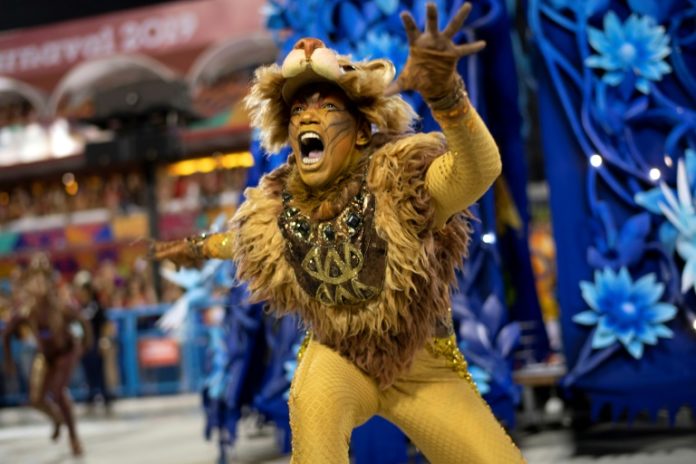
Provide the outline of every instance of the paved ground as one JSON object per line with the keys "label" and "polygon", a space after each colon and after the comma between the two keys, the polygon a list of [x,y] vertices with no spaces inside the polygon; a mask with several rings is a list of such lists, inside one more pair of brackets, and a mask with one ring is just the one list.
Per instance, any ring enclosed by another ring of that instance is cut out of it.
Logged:
{"label": "paved ground", "polygon": [[[71,457],[65,430],[58,444],[49,441],[50,428],[43,416],[28,408],[0,409],[0,463],[7,464],[215,464],[217,456],[217,449],[214,443],[204,441],[202,433],[204,423],[197,394],[118,401],[114,407],[111,416],[107,417],[101,409],[89,413],[83,405],[77,405],[78,427],[85,449],[84,457],[77,459]],[[248,437],[252,432],[241,430],[241,442],[244,446],[239,454],[243,460],[231,458],[230,462],[247,462],[280,464],[289,462],[288,458],[270,459],[278,454],[273,451],[273,435],[253,430],[256,436]]]}
{"label": "paved ground", "polygon": [[596,427],[578,437],[566,430],[549,430],[539,433],[525,435],[518,440],[521,445],[525,456],[530,464],[683,464],[696,464],[696,430],[692,427],[679,427],[672,429],[661,428],[651,426],[615,427],[605,425]]}
{"label": "paved ground", "polygon": [[[0,463],[7,464],[215,464],[217,455],[216,445],[202,440],[203,421],[197,395],[184,395],[119,401],[110,417],[105,417],[101,411],[90,413],[82,406],[78,406],[79,428],[86,450],[86,456],[77,460],[70,457],[65,436],[58,444],[51,444],[48,438],[50,430],[44,419],[32,410],[21,408],[0,410]],[[548,430],[538,433],[522,433],[516,436],[530,464],[696,464],[696,431],[688,419],[671,430],[646,424],[630,428],[602,425],[576,436],[564,429]],[[271,430],[258,430],[248,422],[241,426],[239,445],[231,452],[230,463],[288,464],[289,459],[274,452],[274,438]]]}

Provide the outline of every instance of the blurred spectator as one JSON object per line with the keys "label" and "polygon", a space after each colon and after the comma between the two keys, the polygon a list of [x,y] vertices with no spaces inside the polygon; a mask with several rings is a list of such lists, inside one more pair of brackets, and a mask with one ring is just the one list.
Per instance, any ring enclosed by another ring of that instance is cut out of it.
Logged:
{"label": "blurred spectator", "polygon": [[125,281],[119,274],[114,260],[107,259],[101,261],[94,278],[94,286],[97,291],[99,302],[106,307],[123,307],[125,304],[124,298],[125,288]]}
{"label": "blurred spectator", "polygon": [[75,296],[81,308],[81,313],[83,317],[91,326],[95,342],[89,350],[85,352],[82,358],[82,364],[88,387],[87,403],[91,409],[97,396],[101,395],[106,410],[110,412],[112,397],[105,381],[103,351],[109,341],[105,339],[106,312],[99,300],[92,280],[92,276],[86,269],[77,273],[73,280]]}
{"label": "blurred spectator", "polygon": [[140,208],[144,207],[146,203],[145,198],[145,183],[142,175],[134,173],[130,173],[127,177],[126,181],[127,199],[129,207],[135,207]]}
{"label": "blurred spectator", "polygon": [[151,280],[151,273],[147,261],[141,259],[137,259],[133,266],[133,271],[128,278],[126,286],[125,303],[125,307],[133,307],[150,305],[155,304],[157,300]]}
{"label": "blurred spectator", "polygon": [[[112,216],[128,215],[145,207],[146,184],[141,173],[137,172],[113,173],[102,178],[93,174],[66,173],[51,180],[37,180],[28,184],[12,185],[0,190],[0,225],[26,217],[37,217],[56,214],[65,214],[94,209],[107,209]],[[165,210],[167,204],[173,201],[178,202],[177,208],[191,209],[208,211],[219,207],[223,195],[230,192],[241,193],[245,185],[246,177],[246,169],[221,169],[206,173],[196,173],[185,176],[173,176],[160,171],[157,182],[157,193],[159,202]]]}

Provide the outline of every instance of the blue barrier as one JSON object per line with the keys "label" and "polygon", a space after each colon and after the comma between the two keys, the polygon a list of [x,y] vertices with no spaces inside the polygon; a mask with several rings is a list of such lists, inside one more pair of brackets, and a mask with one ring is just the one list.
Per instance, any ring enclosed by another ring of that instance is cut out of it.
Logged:
{"label": "blue barrier", "polygon": [[[116,334],[113,340],[117,351],[117,366],[120,382],[116,385],[111,385],[112,393],[118,397],[130,397],[200,391],[205,377],[205,356],[208,329],[205,324],[202,310],[215,306],[224,305],[224,299],[210,299],[188,311],[181,333],[168,334],[156,326],[155,321],[170,308],[170,304],[165,304],[132,308],[113,308],[107,311],[107,318],[116,325]],[[32,342],[19,340],[15,338],[11,345],[12,355],[17,365],[17,377],[12,379],[6,377],[4,369],[0,369],[0,406],[8,406],[26,403],[27,398],[29,373],[36,348]],[[178,347],[177,363],[150,366],[141,364],[143,360],[147,361],[143,352],[148,343],[156,345],[158,341],[163,341],[171,347]],[[76,371],[69,387],[73,396],[78,402],[86,397],[87,391],[81,365]],[[0,360],[4,359],[1,345],[0,347]]]}

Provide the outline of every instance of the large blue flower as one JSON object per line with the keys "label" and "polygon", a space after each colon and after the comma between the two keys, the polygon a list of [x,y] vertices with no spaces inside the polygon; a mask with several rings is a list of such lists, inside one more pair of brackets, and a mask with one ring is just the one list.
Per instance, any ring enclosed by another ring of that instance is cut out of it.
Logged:
{"label": "large blue flower", "polygon": [[604,16],[604,32],[590,27],[588,35],[590,44],[599,54],[590,56],[585,60],[585,64],[590,67],[604,69],[606,72],[602,78],[608,84],[617,86],[628,78],[640,92],[647,94],[650,89],[650,81],[660,81],[663,75],[671,72],[671,68],[664,60],[670,53],[669,41],[670,37],[666,34],[663,26],[656,25],[653,17],[632,15],[622,24],[616,14],[611,11]]}
{"label": "large blue flower", "polygon": [[681,289],[683,293],[696,286],[696,204],[694,200],[696,196],[696,150],[686,149],[684,160],[679,159],[677,171],[677,188],[676,192],[664,183],[657,187],[646,192],[640,192],[635,195],[635,202],[656,214],[664,215],[667,220],[661,226],[659,231],[660,239],[671,254],[676,247],[677,252],[685,262],[682,272]]}
{"label": "large blue flower", "polygon": [[655,274],[648,274],[634,282],[627,269],[623,268],[616,274],[610,267],[596,272],[594,282],[580,282],[583,298],[592,310],[580,312],[573,317],[574,322],[584,325],[596,326],[592,340],[592,347],[596,349],[606,348],[619,341],[635,359],[641,358],[644,350],[644,345],[656,345],[659,338],[671,338],[673,333],[664,323],[674,318],[677,311],[674,305],[659,301],[664,291],[664,285],[656,281]]}
{"label": "large blue flower", "polygon": [[682,292],[684,293],[696,285],[696,210],[691,190],[688,182],[684,161],[680,160],[678,165],[677,186],[677,197],[663,182],[661,186],[666,202],[659,204],[660,209],[667,219],[677,229],[676,250],[686,263],[682,272]]}
{"label": "large blue flower", "polygon": [[[652,213],[658,215],[664,215],[659,204],[667,204],[667,200],[664,193],[664,187],[661,185],[646,191],[637,193],[634,197],[635,202]],[[692,196],[696,196],[696,151],[687,148],[685,154],[684,171]],[[668,221],[664,221],[660,227],[659,232],[659,237],[661,242],[670,254],[674,252],[676,243],[679,233],[675,226]]]}

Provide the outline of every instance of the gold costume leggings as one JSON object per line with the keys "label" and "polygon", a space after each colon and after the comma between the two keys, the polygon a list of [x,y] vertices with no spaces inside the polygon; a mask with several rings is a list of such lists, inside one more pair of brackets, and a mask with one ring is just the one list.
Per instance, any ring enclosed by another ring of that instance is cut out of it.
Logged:
{"label": "gold costume leggings", "polygon": [[331,349],[314,340],[310,342],[300,361],[291,388],[289,401],[293,449],[292,464],[347,464],[349,460],[349,444],[352,430],[375,415],[380,415],[399,427],[432,464],[512,464],[525,462],[520,452],[495,418],[468,376],[465,362],[452,340],[436,338],[430,345],[417,353],[412,368],[386,390],[379,390],[375,382],[353,364]]}

